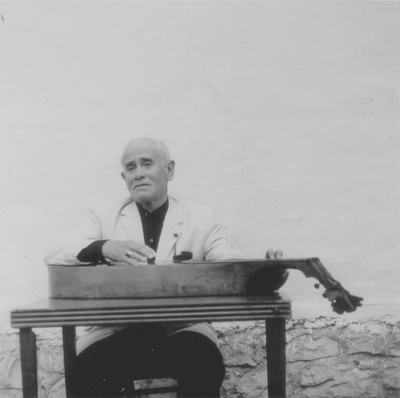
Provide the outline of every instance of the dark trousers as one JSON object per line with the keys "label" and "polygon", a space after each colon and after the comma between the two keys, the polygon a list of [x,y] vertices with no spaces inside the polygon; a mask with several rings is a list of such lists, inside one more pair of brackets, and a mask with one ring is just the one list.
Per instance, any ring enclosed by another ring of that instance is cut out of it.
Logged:
{"label": "dark trousers", "polygon": [[178,397],[220,397],[220,389],[225,373],[225,369],[222,356],[218,348],[210,339],[199,333],[186,331],[167,336],[163,325],[135,325],[124,329],[115,334],[110,336],[91,345],[78,355],[74,391],[75,397],[125,397],[133,390],[133,380],[142,379],[149,368],[156,375],[164,369],[168,369],[169,376],[178,381]]}

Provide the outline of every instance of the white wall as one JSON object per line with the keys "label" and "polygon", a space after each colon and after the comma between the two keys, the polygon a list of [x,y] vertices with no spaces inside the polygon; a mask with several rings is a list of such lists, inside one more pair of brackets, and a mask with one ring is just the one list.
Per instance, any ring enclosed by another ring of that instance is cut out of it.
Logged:
{"label": "white wall", "polygon": [[[177,162],[177,174],[170,191],[184,200],[191,199],[216,207],[226,219],[236,245],[249,258],[261,258],[268,247],[281,248],[287,257],[319,257],[331,272],[351,293],[365,297],[365,306],[347,318],[399,314],[399,95],[400,3],[389,2],[56,2],[0,2],[0,240],[2,244],[0,325],[7,325],[10,308],[47,296],[47,270],[41,258],[48,241],[81,223],[89,204],[99,196],[126,189],[119,175],[119,154],[127,141],[137,136],[151,136],[165,141]],[[329,305],[301,274],[293,270],[285,291],[294,298],[295,316],[332,315]]]}

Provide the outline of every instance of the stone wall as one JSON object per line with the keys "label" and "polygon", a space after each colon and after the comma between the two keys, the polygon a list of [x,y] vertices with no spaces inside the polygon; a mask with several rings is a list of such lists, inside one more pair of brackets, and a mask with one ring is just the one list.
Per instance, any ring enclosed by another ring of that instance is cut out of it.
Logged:
{"label": "stone wall", "polygon": [[[400,320],[391,318],[360,320],[353,322],[339,318],[320,317],[306,320],[292,320],[287,322],[287,396],[300,398],[343,397],[387,398],[400,397]],[[221,342],[221,349],[225,358],[227,373],[223,386],[222,397],[245,398],[267,397],[267,372],[264,354],[265,350],[265,330],[262,322],[215,323]],[[62,359],[61,332],[55,329],[34,329],[37,335],[39,372],[39,398],[65,398]],[[3,328],[0,337],[0,397],[5,398],[20,398],[22,394],[18,336],[15,330]],[[160,384],[160,381],[153,382],[147,381],[141,384]],[[164,398],[175,396],[172,394],[165,394]],[[161,394],[153,397],[163,398]]]}
{"label": "stone wall", "polygon": [[[315,319],[288,321],[287,326],[287,397],[374,397],[400,397],[400,344],[399,323],[382,320],[350,322],[342,319],[322,317]],[[265,332],[262,323],[249,323],[247,324],[226,325],[221,330],[226,335],[222,339],[222,349],[225,355],[227,368],[227,378],[224,384],[225,396],[242,398],[247,397],[266,397],[267,379],[265,362],[263,357]]]}

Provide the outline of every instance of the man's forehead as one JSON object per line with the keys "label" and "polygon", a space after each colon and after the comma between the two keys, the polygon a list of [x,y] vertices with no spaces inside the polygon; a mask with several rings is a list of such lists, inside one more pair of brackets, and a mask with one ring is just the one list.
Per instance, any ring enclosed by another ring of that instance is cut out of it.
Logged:
{"label": "man's forehead", "polygon": [[124,154],[122,158],[123,162],[125,163],[129,161],[139,161],[145,159],[153,159],[158,158],[160,157],[158,153],[157,152],[141,151],[131,151]]}
{"label": "man's forehead", "polygon": [[139,161],[143,159],[157,159],[161,158],[161,154],[159,150],[157,148],[151,147],[147,147],[133,146],[131,147],[127,147],[124,152],[122,157],[122,161],[125,165],[127,162],[134,161]]}
{"label": "man's forehead", "polygon": [[[164,150],[161,143],[149,138],[138,138],[140,139],[135,139],[128,143],[124,149],[121,159],[121,162],[124,166],[127,162],[134,161],[138,161],[141,159],[158,159],[162,160],[164,157],[168,157],[168,155],[164,154]],[[165,151],[168,152],[168,151],[165,147]]]}

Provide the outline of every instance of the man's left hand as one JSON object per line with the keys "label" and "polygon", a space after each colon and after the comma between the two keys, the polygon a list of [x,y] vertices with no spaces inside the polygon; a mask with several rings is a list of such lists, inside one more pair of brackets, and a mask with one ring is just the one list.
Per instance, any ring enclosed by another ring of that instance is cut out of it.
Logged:
{"label": "man's left hand", "polygon": [[274,259],[278,259],[282,258],[283,254],[282,250],[279,249],[275,251],[272,249],[268,249],[266,254],[266,258]]}
{"label": "man's left hand", "polygon": [[[284,285],[287,280],[289,275],[289,271],[285,269],[282,268],[275,271],[275,277],[276,277],[274,285],[275,289],[273,290],[277,290]],[[266,258],[269,259],[280,259],[284,256],[282,250],[278,249],[279,250],[268,249],[266,254]]]}

